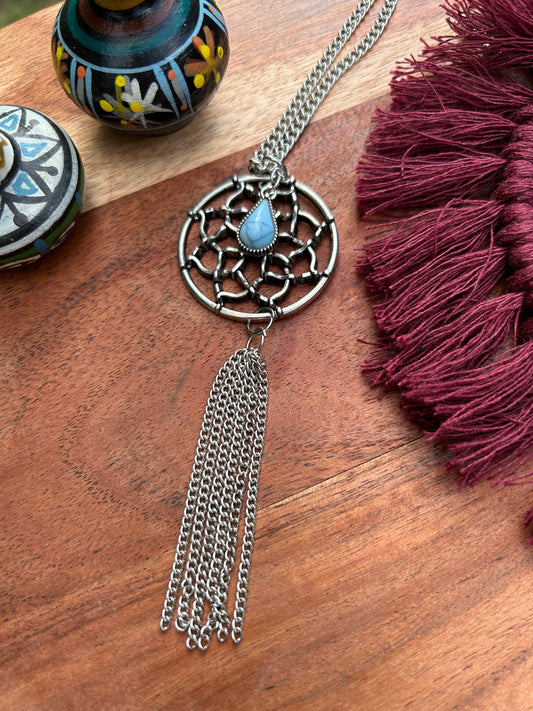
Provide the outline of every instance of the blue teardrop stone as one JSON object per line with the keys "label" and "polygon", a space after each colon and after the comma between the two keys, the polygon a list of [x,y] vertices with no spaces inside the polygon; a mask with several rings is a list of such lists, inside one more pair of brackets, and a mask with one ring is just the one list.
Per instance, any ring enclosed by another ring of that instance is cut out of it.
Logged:
{"label": "blue teardrop stone", "polygon": [[264,198],[248,215],[240,226],[239,237],[244,246],[252,250],[265,250],[275,242],[277,234],[271,207],[268,199]]}

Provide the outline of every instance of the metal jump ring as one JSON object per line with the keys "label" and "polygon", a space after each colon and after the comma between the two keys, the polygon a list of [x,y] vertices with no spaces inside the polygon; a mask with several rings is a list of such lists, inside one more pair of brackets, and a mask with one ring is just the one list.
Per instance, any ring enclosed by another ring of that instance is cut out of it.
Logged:
{"label": "metal jump ring", "polygon": [[252,328],[252,319],[248,320],[246,325],[249,336],[246,346],[247,350],[249,348],[254,338],[260,336],[260,342],[257,350],[261,351],[268,331],[272,325],[275,319],[275,312],[269,308],[265,307],[257,310],[268,315],[268,319],[267,323]]}

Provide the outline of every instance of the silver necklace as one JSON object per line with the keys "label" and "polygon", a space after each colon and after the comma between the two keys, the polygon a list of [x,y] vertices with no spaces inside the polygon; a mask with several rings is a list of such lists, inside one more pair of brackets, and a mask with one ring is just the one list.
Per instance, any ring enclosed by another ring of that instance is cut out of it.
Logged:
{"label": "silver necklace", "polygon": [[[336,59],[376,0],[361,0],[300,88],[274,129],[249,160],[249,175],[232,177],[207,194],[191,209],[179,235],[178,262],[189,291],[205,306],[223,317],[246,322],[249,341],[222,366],[211,389],[200,434],[160,625],[165,632],[172,624],[187,635],[187,648],[206,649],[214,633],[220,642],[231,636],[235,643],[241,641],[254,536],[259,476],[267,414],[268,378],[261,351],[267,333],[275,321],[304,307],[322,291],[331,275],[337,256],[338,236],[334,218],[324,201],[309,187],[295,180],[287,171],[283,162],[336,82],[373,47],[385,29],[398,1],[386,0],[369,32],[341,59]],[[229,582],[239,552],[239,561],[233,613],[228,612]],[[243,534],[239,537],[239,525],[244,512]]]}

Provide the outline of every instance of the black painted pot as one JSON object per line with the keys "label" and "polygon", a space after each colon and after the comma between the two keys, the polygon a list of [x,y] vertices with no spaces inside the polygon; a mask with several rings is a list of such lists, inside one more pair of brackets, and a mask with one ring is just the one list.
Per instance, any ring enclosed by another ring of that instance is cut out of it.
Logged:
{"label": "black painted pot", "polygon": [[58,78],[67,95],[83,110],[105,124],[121,130],[149,135],[170,132],[182,126],[207,104],[222,81],[229,58],[229,41],[223,16],[214,0],[66,0],[58,13],[52,37],[53,60]]}

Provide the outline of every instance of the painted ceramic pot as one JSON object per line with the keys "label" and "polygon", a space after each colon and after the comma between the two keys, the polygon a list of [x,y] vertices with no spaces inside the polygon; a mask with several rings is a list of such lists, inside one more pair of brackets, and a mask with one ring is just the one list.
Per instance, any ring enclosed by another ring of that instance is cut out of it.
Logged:
{"label": "painted ceramic pot", "polygon": [[52,53],[57,75],[64,90],[79,107],[105,124],[123,130],[149,135],[170,132],[182,126],[209,102],[224,76],[229,57],[229,41],[223,16],[214,0],[66,0],[58,13],[52,37]]}
{"label": "painted ceramic pot", "polygon": [[10,105],[0,105],[0,268],[7,268],[36,260],[56,247],[64,240],[81,210],[84,193],[84,172],[80,157],[72,141],[63,129],[44,114],[29,108]]}

